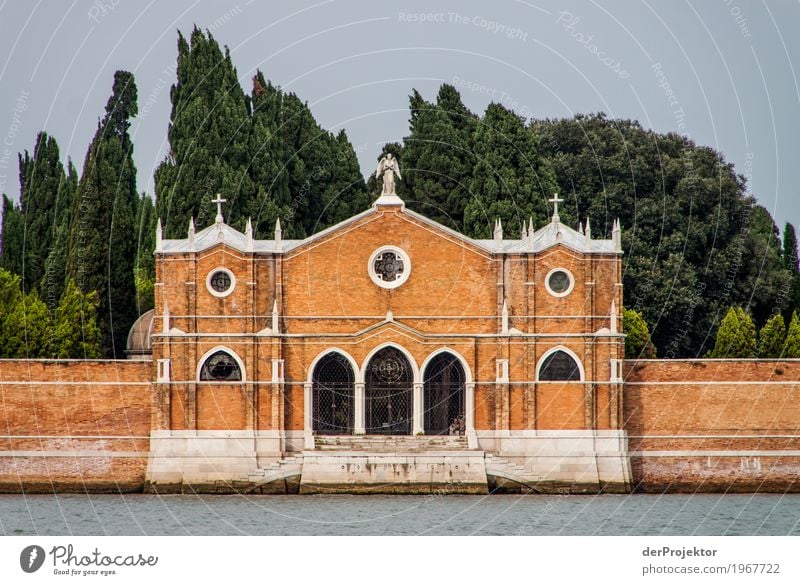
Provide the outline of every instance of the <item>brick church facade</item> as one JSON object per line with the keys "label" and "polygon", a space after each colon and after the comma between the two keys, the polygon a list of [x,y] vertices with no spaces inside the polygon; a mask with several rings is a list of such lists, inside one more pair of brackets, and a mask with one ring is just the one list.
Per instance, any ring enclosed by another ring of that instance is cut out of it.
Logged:
{"label": "brick church facade", "polygon": [[[546,476],[555,483],[626,491],[631,479],[623,449],[621,378],[624,342],[618,309],[622,303],[620,230],[616,222],[611,240],[592,239],[590,226],[576,230],[560,222],[555,198],[553,219],[545,226],[524,225],[517,237],[507,238],[498,222],[492,240],[473,240],[408,209],[394,192],[382,194],[367,211],[303,240],[283,240],[279,224],[272,240],[254,240],[250,226],[243,234],[225,224],[220,200],[215,224],[198,231],[190,224],[186,239],[166,240],[157,235],[155,308],[151,335],[152,357],[157,372],[154,387],[154,452],[149,475],[151,486],[222,479],[232,471],[255,473],[262,459],[280,467],[292,453],[304,453],[302,487],[334,490],[350,484],[413,484],[421,469],[439,469],[440,483],[459,481],[466,490],[486,491],[485,451],[503,453],[506,458],[496,464],[520,473],[522,479]],[[334,473],[360,464],[359,452],[364,462],[376,463],[369,473]],[[406,456],[412,471],[396,474],[396,456]],[[218,449],[199,469],[195,455]],[[325,458],[309,453],[321,446]],[[534,470],[529,462],[538,453]]]}

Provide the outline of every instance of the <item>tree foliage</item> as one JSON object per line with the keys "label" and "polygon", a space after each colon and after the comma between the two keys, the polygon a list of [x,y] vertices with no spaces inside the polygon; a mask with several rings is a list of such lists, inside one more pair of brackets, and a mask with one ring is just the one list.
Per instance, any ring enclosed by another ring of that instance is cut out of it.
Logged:
{"label": "tree foliage", "polygon": [[70,280],[60,302],[52,314],[36,292],[24,293],[21,287],[21,277],[0,268],[0,338],[4,341],[0,346],[0,357],[21,359],[44,358],[95,358],[101,356],[101,338],[96,317],[97,293],[82,294]]}
{"label": "tree foliage", "polygon": [[793,311],[789,325],[787,329],[785,347],[783,357],[796,359],[800,357],[800,320],[797,311]]}
{"label": "tree foliage", "polygon": [[243,232],[247,218],[252,218],[256,237],[269,237],[273,232],[276,219],[280,218],[285,232],[290,237],[303,237],[362,211],[368,204],[365,187],[354,150],[343,131],[335,135],[321,128],[316,122],[308,106],[292,93],[286,93],[265,80],[260,70],[254,77],[251,95],[247,96],[241,87],[227,47],[223,52],[212,35],[194,28],[188,43],[180,34],[178,45],[177,83],[171,88],[172,113],[169,131],[170,155],[156,170],[156,213],[163,220],[165,238],[184,237],[190,217],[195,217],[198,227],[204,227],[213,221],[215,211],[209,199],[219,191],[228,201],[225,210],[225,222]]}
{"label": "tree foliage", "polygon": [[[437,104],[428,103],[415,91],[410,98],[411,132],[402,145],[394,145],[405,173],[397,191],[408,201],[425,202],[444,219],[458,218],[462,209],[447,199],[453,192],[463,206],[463,232],[472,237],[489,237],[496,218],[501,218],[508,234],[523,218],[534,217],[534,227],[541,227],[552,212],[546,201],[556,190],[566,202],[559,209],[562,221],[574,226],[588,218],[595,238],[610,238],[613,221],[618,217],[623,227],[624,305],[637,310],[652,327],[652,341],[662,357],[688,357],[706,354],[728,306],[745,305],[759,326],[770,317],[775,306],[788,312],[800,304],[800,279],[792,277],[789,229],[785,230],[783,247],[771,215],[746,192],[745,179],[717,152],[674,133],[664,134],[646,130],[633,120],[611,120],[600,114],[553,120],[531,120],[526,127],[523,120],[498,104],[491,104],[480,119],[463,110],[455,90],[443,85]],[[444,92],[455,114],[448,123],[441,103]],[[457,133],[453,119],[464,122]],[[469,184],[468,194],[455,186]]]}
{"label": "tree foliage", "polygon": [[646,322],[640,313],[633,309],[624,308],[623,313],[623,330],[626,336],[625,343],[625,353],[626,357],[631,359],[640,358],[656,358],[656,350],[651,341],[649,328]]}
{"label": "tree foliage", "polygon": [[132,73],[119,71],[115,74],[112,94],[108,101],[104,118],[99,122],[96,133],[87,153],[72,216],[67,274],[84,294],[98,291],[98,321],[103,341],[104,354],[108,357],[123,357],[128,333],[137,316],[134,271],[136,252],[134,217],[138,199],[136,188],[136,171],[132,157],[133,147],[128,131],[131,118],[137,114],[137,92]]}
{"label": "tree foliage", "polygon": [[715,346],[709,357],[718,358],[752,358],[756,356],[756,330],[751,318],[742,307],[731,307],[724,317],[717,333]]}
{"label": "tree foliage", "polygon": [[771,317],[761,329],[759,333],[758,348],[758,357],[767,358],[782,358],[786,340],[786,326],[782,315],[779,313]]}

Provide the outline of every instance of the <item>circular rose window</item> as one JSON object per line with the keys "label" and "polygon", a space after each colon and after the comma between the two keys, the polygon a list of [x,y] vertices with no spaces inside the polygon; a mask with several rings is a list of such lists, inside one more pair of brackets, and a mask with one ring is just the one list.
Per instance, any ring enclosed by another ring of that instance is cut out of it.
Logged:
{"label": "circular rose window", "polygon": [[402,249],[392,246],[385,246],[377,250],[371,255],[368,266],[368,270],[371,278],[378,286],[389,289],[396,288],[405,282],[409,278],[411,266],[408,255]]}
{"label": "circular rose window", "polygon": [[561,297],[568,295],[572,290],[574,286],[574,279],[572,275],[567,269],[557,268],[549,272],[545,279],[545,284],[548,291],[552,296]]}
{"label": "circular rose window", "polygon": [[212,295],[219,297],[224,297],[230,294],[233,290],[235,286],[235,278],[233,274],[230,270],[223,268],[218,268],[211,271],[208,276],[206,282],[207,288]]}

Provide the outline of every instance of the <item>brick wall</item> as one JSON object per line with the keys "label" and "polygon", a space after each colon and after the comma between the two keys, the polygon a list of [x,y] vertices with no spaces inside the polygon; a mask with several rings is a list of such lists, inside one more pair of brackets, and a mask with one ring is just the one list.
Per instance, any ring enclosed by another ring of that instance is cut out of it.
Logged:
{"label": "brick wall", "polygon": [[625,362],[624,425],[628,433],[635,482],[642,491],[800,491],[800,360],[642,360]]}
{"label": "brick wall", "polygon": [[144,483],[151,424],[151,396],[150,385],[152,362],[112,361],[0,360],[0,492],[101,491],[138,491]]}

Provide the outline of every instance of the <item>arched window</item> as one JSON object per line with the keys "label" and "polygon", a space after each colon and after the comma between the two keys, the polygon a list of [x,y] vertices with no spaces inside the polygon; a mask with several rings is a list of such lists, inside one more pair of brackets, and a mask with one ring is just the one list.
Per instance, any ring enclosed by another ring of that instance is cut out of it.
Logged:
{"label": "arched window", "polygon": [[313,431],[322,434],[348,434],[352,432],[354,421],[354,385],[355,377],[352,366],[345,356],[337,352],[329,352],[318,361],[314,368],[312,377],[313,383],[312,391],[313,413]]}
{"label": "arched window", "polygon": [[450,353],[444,352],[434,356],[426,368],[424,375],[424,430],[426,434],[463,434],[464,430],[465,406],[465,372],[457,357]]}
{"label": "arched window", "polygon": [[215,352],[206,359],[202,366],[200,374],[200,380],[205,381],[242,381],[242,373],[238,362],[233,356],[222,350]]}
{"label": "arched window", "polygon": [[544,358],[540,366],[538,379],[541,381],[581,381],[581,375],[580,366],[570,354],[562,350],[558,350],[551,353]]}
{"label": "arched window", "polygon": [[413,371],[410,362],[400,350],[394,347],[384,347],[370,359],[365,372],[365,421],[367,434],[409,435],[412,429],[413,403]]}

